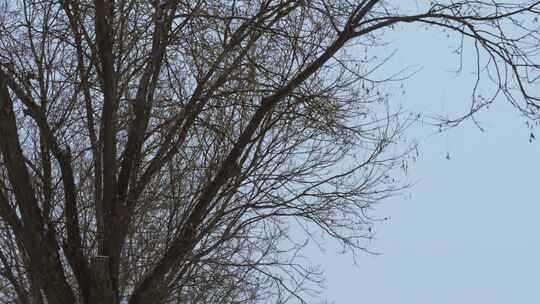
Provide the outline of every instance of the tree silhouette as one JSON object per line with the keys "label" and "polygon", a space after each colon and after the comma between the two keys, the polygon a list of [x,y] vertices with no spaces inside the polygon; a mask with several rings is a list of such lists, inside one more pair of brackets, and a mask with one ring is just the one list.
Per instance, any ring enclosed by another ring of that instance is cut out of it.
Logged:
{"label": "tree silhouette", "polygon": [[[394,177],[404,164],[404,155],[388,149],[400,136],[408,121],[392,111],[380,80],[371,79],[373,71],[386,61],[372,56],[384,33],[403,23],[448,30],[474,42],[478,58],[478,78],[469,114],[447,123],[454,124],[472,115],[502,94],[524,114],[536,119],[539,103],[528,91],[538,75],[536,55],[539,43],[536,20],[540,4],[536,1],[512,4],[495,1],[431,1],[417,5],[417,12],[401,9],[396,2],[380,0],[347,1],[273,0],[250,1],[30,0],[4,0],[0,14],[0,303],[131,303],[239,303],[300,301],[322,274],[302,262],[301,251],[305,243],[287,230],[294,224],[308,236],[320,232],[338,240],[349,249],[363,249],[363,240],[370,237],[372,222],[366,213],[372,205],[406,186]],[[476,93],[481,79],[491,82],[492,96],[482,97]]]}

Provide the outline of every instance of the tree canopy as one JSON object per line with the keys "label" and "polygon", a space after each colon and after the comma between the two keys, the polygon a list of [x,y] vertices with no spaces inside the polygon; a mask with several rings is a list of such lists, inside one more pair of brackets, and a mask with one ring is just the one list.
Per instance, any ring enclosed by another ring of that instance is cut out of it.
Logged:
{"label": "tree canopy", "polygon": [[[392,98],[384,92],[384,81],[371,76],[386,60],[375,55],[385,33],[400,25],[425,27],[440,35],[439,28],[459,35],[473,46],[477,59],[477,82],[472,94],[470,111],[462,117],[441,123],[452,125],[469,117],[502,95],[528,118],[537,119],[540,102],[529,90],[538,77],[538,17],[540,1],[421,1],[411,8],[390,0],[335,1],[319,0],[144,1],[134,0],[5,0],[0,3],[0,280],[0,303],[97,303],[101,304],[186,303],[282,303],[302,300],[312,284],[320,282],[321,274],[302,257],[305,240],[318,232],[335,239],[351,250],[362,250],[366,239],[371,238],[373,222],[367,213],[373,204],[406,188],[398,173],[406,169],[407,150],[398,153],[393,148],[409,121],[391,108]],[[457,45],[458,54],[467,44]]]}

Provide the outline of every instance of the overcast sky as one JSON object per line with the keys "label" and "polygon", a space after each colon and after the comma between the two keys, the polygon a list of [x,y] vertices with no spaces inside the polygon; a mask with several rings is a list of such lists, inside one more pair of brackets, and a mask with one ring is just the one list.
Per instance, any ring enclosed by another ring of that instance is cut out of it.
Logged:
{"label": "overcast sky", "polygon": [[[419,182],[407,192],[410,196],[400,196],[386,201],[376,208],[376,215],[388,216],[392,219],[377,226],[377,236],[369,248],[382,254],[375,256],[360,254],[355,268],[350,255],[338,256],[334,247],[328,242],[327,253],[312,252],[316,262],[322,265],[327,275],[327,288],[323,296],[336,303],[418,304],[473,303],[505,304],[512,303],[540,303],[540,291],[537,286],[540,279],[540,235],[539,206],[540,145],[538,141],[529,142],[529,132],[522,117],[502,99],[478,116],[486,130],[482,132],[470,122],[442,134],[429,136],[436,129],[419,125],[409,130],[408,138],[418,140],[420,144],[420,159],[410,167],[411,179]],[[407,30],[395,34],[387,39],[394,41],[390,48],[399,50],[386,70],[391,71],[407,65],[421,66],[422,70],[406,82],[405,96],[394,98],[394,102],[400,103],[412,111],[449,114],[458,112],[468,105],[473,76],[467,70],[458,77],[449,71],[457,67],[457,59],[448,47],[454,40],[409,26]],[[466,60],[471,60],[472,51],[465,54]]]}

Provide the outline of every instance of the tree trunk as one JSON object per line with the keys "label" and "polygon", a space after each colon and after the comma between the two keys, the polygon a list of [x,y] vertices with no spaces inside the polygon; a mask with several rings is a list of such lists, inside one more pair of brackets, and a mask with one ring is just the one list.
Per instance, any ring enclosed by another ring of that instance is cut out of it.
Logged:
{"label": "tree trunk", "polygon": [[97,255],[91,259],[91,265],[95,286],[92,290],[90,296],[90,303],[95,304],[117,304],[116,302],[110,278],[109,265],[109,256],[101,256]]}

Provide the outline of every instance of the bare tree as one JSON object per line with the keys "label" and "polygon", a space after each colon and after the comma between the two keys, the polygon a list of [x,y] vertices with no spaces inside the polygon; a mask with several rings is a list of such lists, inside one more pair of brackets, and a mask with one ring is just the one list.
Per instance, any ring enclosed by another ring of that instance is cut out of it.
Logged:
{"label": "bare tree", "polygon": [[474,42],[478,58],[478,82],[467,117],[494,100],[477,95],[481,79],[488,80],[494,96],[503,94],[528,117],[536,118],[539,100],[527,92],[538,71],[535,55],[539,44],[536,22],[539,2],[505,3],[494,1],[431,1],[417,5],[417,12],[406,11],[393,1],[377,0],[350,1],[304,0],[215,1],[65,0],[3,0],[0,19],[0,303],[85,303],[116,304],[128,299],[130,304],[155,303],[283,303],[292,299],[301,300],[322,275],[302,259],[303,239],[298,232],[326,234],[353,250],[361,249],[371,234],[372,221],[366,213],[372,205],[404,187],[397,175],[406,158],[390,149],[402,133],[408,121],[390,109],[388,95],[382,92],[384,81],[371,78],[374,70],[386,62],[373,56],[372,50],[379,44],[384,33],[398,25],[412,23],[432,29],[443,28]]}

